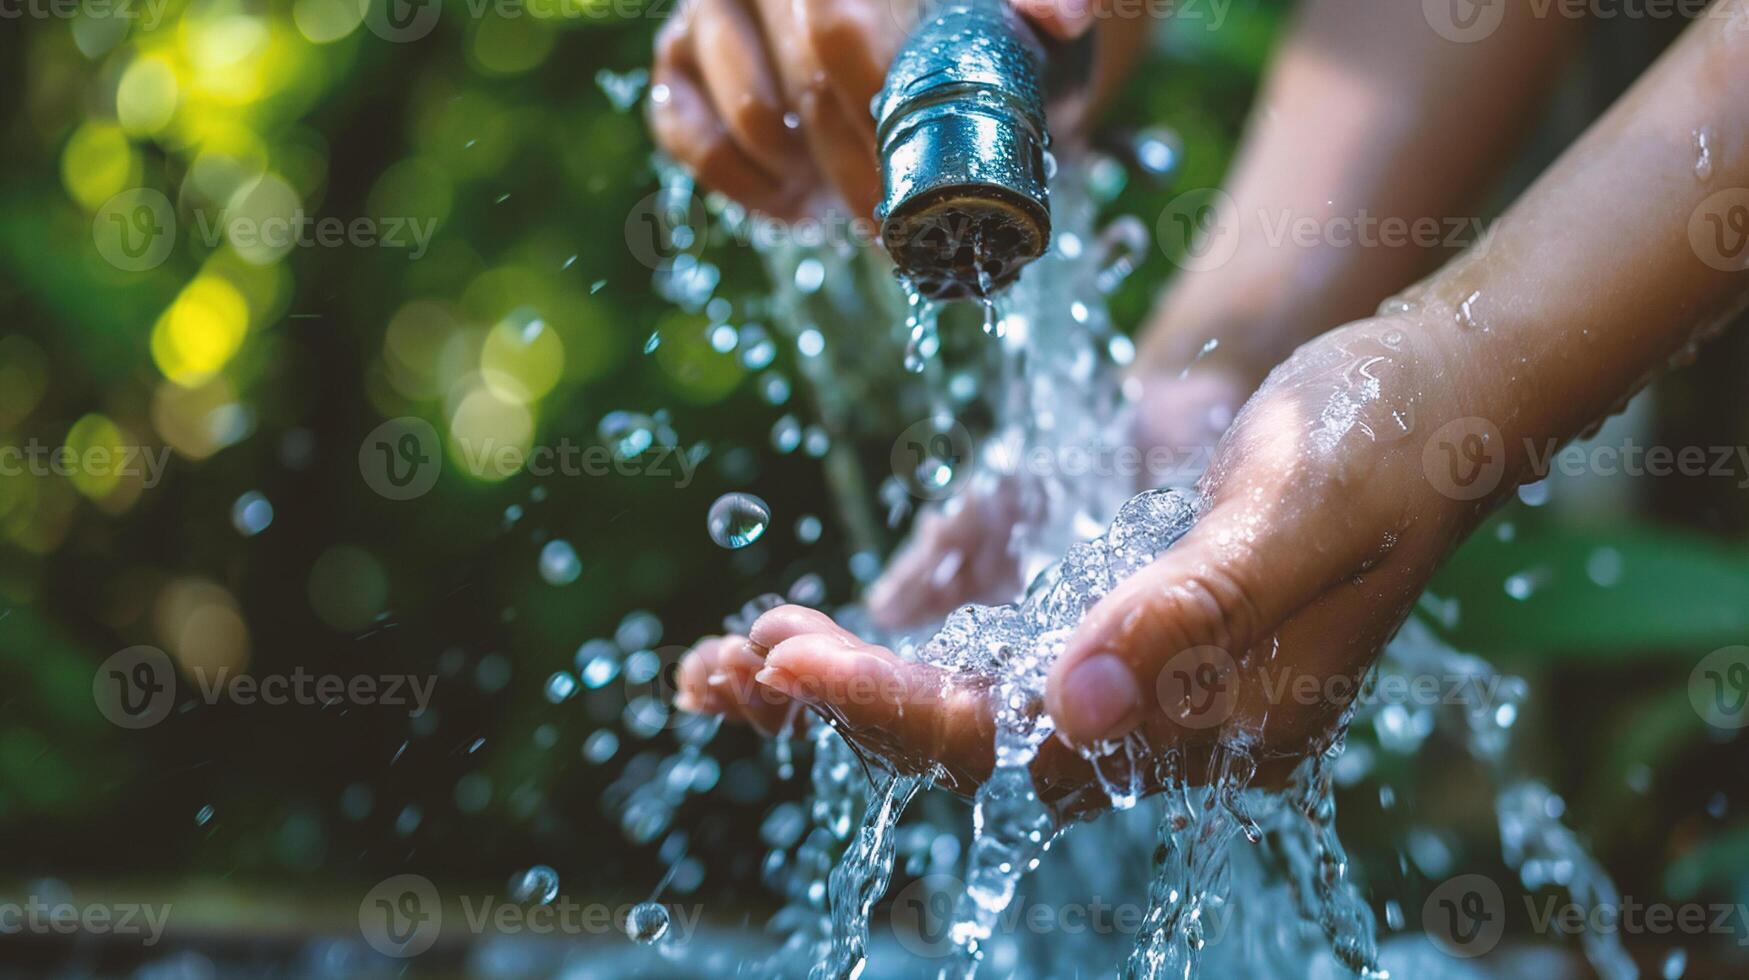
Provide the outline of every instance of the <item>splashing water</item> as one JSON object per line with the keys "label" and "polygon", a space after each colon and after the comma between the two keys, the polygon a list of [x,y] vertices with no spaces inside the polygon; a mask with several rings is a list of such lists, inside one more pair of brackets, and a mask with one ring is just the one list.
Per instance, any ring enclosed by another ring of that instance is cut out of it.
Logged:
{"label": "splashing water", "polygon": [[[944,977],[969,977],[985,966],[1011,976],[1119,975],[1134,978],[1474,975],[1420,943],[1382,942],[1363,878],[1336,832],[1335,788],[1365,778],[1380,755],[1413,756],[1435,737],[1459,744],[1493,781],[1501,854],[1528,890],[1556,886],[1584,905],[1612,902],[1614,886],[1562,821],[1559,797],[1514,773],[1506,759],[1524,685],[1445,645],[1417,613],[1391,643],[1351,708],[1276,791],[1252,786],[1260,761],[1256,734],[1233,722],[1217,731],[1203,760],[1178,747],[1151,752],[1137,736],[1085,750],[1101,799],[1042,798],[1028,768],[1055,727],[1041,707],[1048,669],[1085,613],[1120,581],[1170,547],[1196,520],[1203,502],[1187,489],[1155,489],[1068,467],[1028,465],[1058,447],[1122,446],[1131,420],[1113,356],[1124,349],[1101,302],[1146,251],[1146,230],[1131,220],[1093,234],[1094,204],[1080,170],[1066,165],[1052,188],[1056,247],[983,312],[982,346],[969,365],[949,362],[952,312],[894,286],[877,260],[844,248],[807,248],[788,241],[762,250],[773,286],[758,315],[771,328],[756,343],[787,341],[820,420],[807,428],[788,414],[773,429],[773,446],[790,453],[815,438],[860,583],[876,574],[882,512],[908,513],[907,492],[1004,493],[1017,520],[1007,545],[1026,585],[1011,604],[964,606],[923,635],[883,634],[856,606],[833,611],[840,624],[907,657],[979,679],[994,704],[993,770],[974,795],[966,847],[907,849],[906,810],[919,802],[923,841],[955,841],[956,814],[922,791],[943,777],[845,738],[839,718],[804,727],[793,713],[771,746],[779,779],[790,779],[797,750],[809,754],[805,805],[782,804],[766,819],[762,876],[784,900],[768,925],[777,948],[741,971],[756,976],[855,978],[896,950],[871,938],[871,922],[903,855],[908,877],[961,864],[930,965]],[[606,795],[633,843],[654,842],[672,827],[682,801],[715,785],[714,718],[679,725],[677,753],[638,755]],[[876,495],[851,447],[861,419],[877,401],[931,421],[932,435],[981,412],[990,423],[972,458],[917,457]],[[1058,905],[1088,896],[1127,896],[1145,903],[1135,929],[1068,935],[1017,927],[1013,914],[1032,895]],[[770,526],[770,509],[750,494],[730,493],[711,506],[711,539],[731,549],[752,543]],[[1477,698],[1412,707],[1369,697],[1385,678],[1466,677]],[[685,309],[703,309],[716,285],[714,267],[686,254],[657,275],[657,286]],[[631,669],[636,645],[578,650],[578,677],[592,689]],[[1614,935],[1589,934],[1583,948],[1595,971],[1610,980],[1636,975]],[[671,944],[665,911],[652,901],[634,908],[625,930],[638,944]],[[604,421],[603,441],[636,447],[651,426],[626,416]],[[744,604],[724,624],[738,634],[784,598],[766,594]],[[818,577],[794,583],[792,600],[824,601]],[[860,293],[860,307],[835,330],[830,307]],[[821,521],[808,516],[796,525],[800,541],[818,540]],[[1400,905],[1385,903],[1392,933],[1406,926]],[[1160,171],[1177,166],[1161,146],[1148,151]],[[719,215],[728,224],[752,220],[729,205]],[[1413,794],[1408,784],[1380,787],[1382,797]],[[1074,814],[1107,810],[1092,826]],[[690,191],[670,172],[666,191]]]}

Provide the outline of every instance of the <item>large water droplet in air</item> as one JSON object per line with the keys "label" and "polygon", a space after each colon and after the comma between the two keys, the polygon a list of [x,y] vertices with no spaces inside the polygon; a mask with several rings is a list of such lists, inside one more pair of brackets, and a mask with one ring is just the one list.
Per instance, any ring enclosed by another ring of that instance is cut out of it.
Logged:
{"label": "large water droplet in air", "polygon": [[559,876],[555,870],[545,865],[536,865],[512,877],[510,884],[510,891],[513,901],[522,904],[546,905],[554,900],[559,892]]}
{"label": "large water droplet in air", "polygon": [[634,907],[627,916],[625,929],[627,934],[633,941],[643,945],[651,945],[659,941],[667,934],[670,923],[670,916],[665,906],[652,902],[644,902]]}
{"label": "large water droplet in air", "polygon": [[750,545],[762,536],[769,524],[771,517],[770,508],[763,500],[750,494],[734,492],[722,496],[711,506],[707,520],[707,526],[711,539],[719,546],[730,549],[738,549]]}

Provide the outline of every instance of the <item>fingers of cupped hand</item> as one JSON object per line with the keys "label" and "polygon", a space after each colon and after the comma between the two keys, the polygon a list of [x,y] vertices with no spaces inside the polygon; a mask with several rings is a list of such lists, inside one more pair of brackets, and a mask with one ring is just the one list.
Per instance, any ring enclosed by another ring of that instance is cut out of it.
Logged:
{"label": "fingers of cupped hand", "polygon": [[693,712],[719,714],[729,719],[746,723],[767,735],[781,730],[795,708],[790,699],[776,690],[757,683],[756,676],[763,666],[763,659],[750,648],[744,636],[708,637],[700,641],[682,660],[679,671],[677,706]]}
{"label": "fingers of cupped hand", "polygon": [[817,611],[788,605],[764,614],[751,630],[754,650],[767,650],[759,681],[830,714],[850,737],[918,770],[937,763],[952,773],[981,777],[990,767],[992,723],[984,687],[932,666],[905,661],[885,648],[865,643]]}
{"label": "fingers of cupped hand", "polygon": [[1047,690],[1047,705],[1064,736],[1082,744],[1122,736],[1145,721],[1169,734],[1208,739],[1230,722],[1259,723],[1271,713],[1262,687],[1242,671],[1283,641],[1283,625],[1334,587],[1350,580],[1366,560],[1366,534],[1319,532],[1329,515],[1301,511],[1282,501],[1244,492],[1217,502],[1189,533],[1157,560],[1116,587],[1086,617],[1052,671]]}

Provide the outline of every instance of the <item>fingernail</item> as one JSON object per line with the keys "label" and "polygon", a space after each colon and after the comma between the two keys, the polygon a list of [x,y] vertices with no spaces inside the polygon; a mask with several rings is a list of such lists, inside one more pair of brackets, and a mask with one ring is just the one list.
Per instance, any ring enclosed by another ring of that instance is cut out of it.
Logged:
{"label": "fingernail", "polygon": [[794,676],[788,672],[775,667],[767,666],[756,673],[754,678],[756,682],[792,698],[801,699],[804,693]]}
{"label": "fingernail", "polygon": [[1114,654],[1096,654],[1074,666],[1061,682],[1056,721],[1059,727],[1084,740],[1111,738],[1125,733],[1139,713],[1144,700],[1129,667]]}

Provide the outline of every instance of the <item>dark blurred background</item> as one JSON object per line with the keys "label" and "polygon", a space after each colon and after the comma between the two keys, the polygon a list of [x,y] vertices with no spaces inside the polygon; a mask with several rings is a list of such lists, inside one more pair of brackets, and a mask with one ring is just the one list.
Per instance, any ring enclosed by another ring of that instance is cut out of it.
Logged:
{"label": "dark blurred background", "polygon": [[[277,943],[355,930],[359,898],[384,877],[410,871],[482,893],[536,863],[556,868],[566,893],[614,903],[645,898],[684,853],[670,888],[725,924],[760,923],[780,899],[760,882],[760,821],[802,787],[774,777],[770,747],[727,729],[673,823],[689,840],[662,856],[667,833],[629,840],[613,807],[674,746],[675,732],[625,726],[627,657],[712,634],[745,601],[817,573],[834,603],[854,598],[853,551],[891,547],[897,531],[854,538],[834,516],[816,455],[772,447],[773,424],[816,422],[788,340],[750,357],[751,340],[713,347],[713,327],[754,320],[767,289],[759,258],[746,248],[707,249],[721,305],[664,300],[627,236],[628,216],[658,185],[639,109],[609,98],[639,94],[659,11],[634,4],[429,5],[409,23],[345,0],[140,3],[129,17],[47,4],[0,27],[0,133],[7,151],[0,204],[0,443],[167,454],[161,475],[0,475],[0,892],[175,902],[178,926],[207,944],[272,958]],[[1735,732],[1707,727],[1691,705],[1691,671],[1705,654],[1749,637],[1749,497],[1735,479],[1551,479],[1489,524],[1436,583],[1453,641],[1531,679],[1523,763],[1548,779],[1625,893],[1673,900],[1749,900],[1749,825],[1741,806],[1749,763]],[[1175,131],[1182,154],[1174,184],[1129,179],[1107,211],[1154,217],[1180,190],[1219,182],[1285,7],[1240,0],[1219,30],[1176,31],[1156,44],[1111,119]],[[1734,333],[1635,407],[1622,431],[1668,445],[1746,445],[1745,336]],[[631,425],[697,455],[693,479],[468,472],[460,439],[601,448]],[[224,669],[258,675],[406,676],[434,683],[427,711],[373,703],[209,704],[191,678]],[[183,680],[166,718],[136,731],[111,722],[94,693],[109,657],[142,644],[166,652]],[[351,243],[280,248],[206,233],[223,213],[260,219],[297,215],[434,229],[427,248]],[[407,416],[433,425],[446,465],[428,493],[403,501],[372,491],[359,464],[378,425]],[[758,492],[778,516],[761,542],[734,553],[708,543],[705,511],[726,490]],[[1359,866],[1390,868],[1399,845],[1375,786],[1341,804]],[[139,188],[163,194],[177,225],[161,258],[114,251],[139,210]],[[1120,328],[1133,331],[1173,267],[1162,242],[1111,302]],[[0,964],[55,964],[65,943],[0,936]],[[155,953],[90,953],[121,971]],[[1460,773],[1433,801],[1463,809]],[[852,447],[879,474],[888,445]],[[571,673],[575,694],[549,690],[555,672]],[[599,655],[613,671],[577,674]]]}

